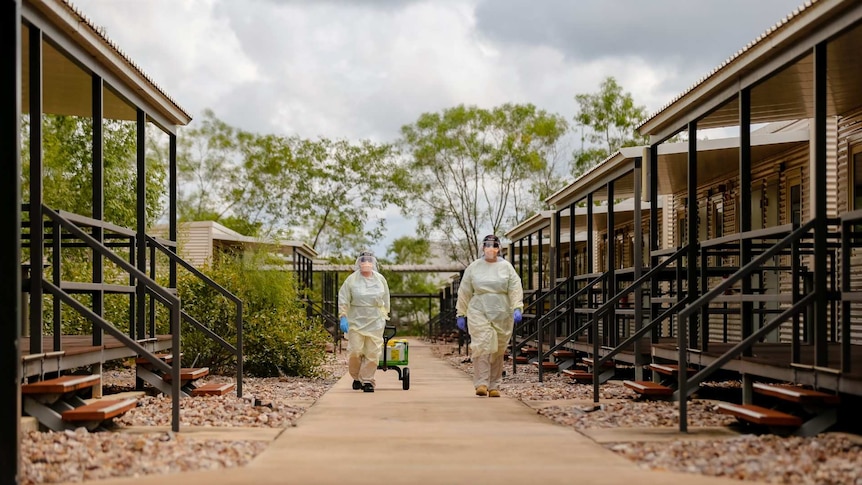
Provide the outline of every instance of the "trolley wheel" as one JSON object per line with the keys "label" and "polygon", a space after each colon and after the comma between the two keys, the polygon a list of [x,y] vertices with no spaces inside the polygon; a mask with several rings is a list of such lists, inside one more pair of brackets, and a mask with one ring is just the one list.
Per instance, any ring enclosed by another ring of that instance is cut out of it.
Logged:
{"label": "trolley wheel", "polygon": [[403,390],[408,390],[410,386],[410,377],[409,368],[406,367],[402,369],[402,386]]}

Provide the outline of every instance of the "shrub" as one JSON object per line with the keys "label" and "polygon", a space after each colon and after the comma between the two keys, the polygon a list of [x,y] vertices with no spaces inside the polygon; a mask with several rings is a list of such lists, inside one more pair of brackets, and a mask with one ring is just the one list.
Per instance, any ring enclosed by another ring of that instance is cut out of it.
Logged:
{"label": "shrub", "polygon": [[[246,374],[254,376],[314,376],[326,358],[325,345],[330,339],[321,322],[307,317],[304,304],[299,299],[294,274],[278,270],[261,270],[261,255],[240,259],[224,257],[204,272],[243,301],[244,370]],[[182,273],[178,279],[178,287],[183,309],[190,315],[232,344],[236,344],[236,330],[234,322],[235,305],[190,274]],[[230,374],[235,370],[235,359],[216,342],[187,323],[182,328],[183,365],[208,366],[215,372]]]}

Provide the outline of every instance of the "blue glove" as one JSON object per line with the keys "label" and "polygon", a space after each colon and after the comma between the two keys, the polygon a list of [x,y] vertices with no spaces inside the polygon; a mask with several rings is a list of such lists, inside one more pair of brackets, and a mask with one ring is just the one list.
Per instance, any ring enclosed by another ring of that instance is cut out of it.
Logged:
{"label": "blue glove", "polygon": [[522,314],[521,310],[518,308],[514,310],[513,318],[515,324],[521,323],[522,319]]}
{"label": "blue glove", "polygon": [[466,321],[466,317],[460,315],[457,319],[456,323],[458,328],[462,331],[467,331],[466,325],[467,325]]}
{"label": "blue glove", "polygon": [[340,319],[340,328],[343,334],[348,332],[348,321],[346,316],[341,316]]}

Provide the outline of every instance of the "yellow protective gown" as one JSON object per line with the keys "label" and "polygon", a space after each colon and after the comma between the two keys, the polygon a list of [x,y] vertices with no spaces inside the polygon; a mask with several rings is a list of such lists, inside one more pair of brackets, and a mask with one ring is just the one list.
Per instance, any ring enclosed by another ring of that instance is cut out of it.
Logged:
{"label": "yellow protective gown", "polygon": [[465,270],[459,288],[456,308],[457,314],[466,316],[471,340],[471,354],[473,358],[488,354],[502,356],[511,337],[513,329],[513,312],[515,308],[523,309],[523,292],[521,280],[511,263],[501,258],[494,262],[489,262],[482,258],[470,264]]}
{"label": "yellow protective gown", "polygon": [[339,291],[338,302],[339,316],[347,316],[349,328],[347,335],[348,343],[348,370],[352,377],[363,384],[370,383],[374,385],[374,375],[383,350],[383,334],[385,323],[389,318],[390,306],[390,295],[387,281],[379,272],[373,271],[369,277],[363,276],[358,270],[346,278]]}

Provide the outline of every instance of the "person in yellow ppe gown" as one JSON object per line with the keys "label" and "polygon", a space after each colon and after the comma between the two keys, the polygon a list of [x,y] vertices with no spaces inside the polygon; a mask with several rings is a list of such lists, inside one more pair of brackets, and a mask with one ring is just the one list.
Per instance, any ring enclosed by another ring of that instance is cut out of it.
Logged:
{"label": "person in yellow ppe gown", "polygon": [[378,271],[377,261],[372,252],[366,250],[360,254],[355,264],[355,271],[348,276],[340,288],[338,296],[338,307],[341,331],[347,334],[348,344],[348,370],[353,380],[352,389],[374,392],[376,370],[383,350],[385,322],[389,319],[390,305],[390,294],[387,281]]}
{"label": "person in yellow ppe gown", "polygon": [[499,397],[505,351],[513,332],[514,323],[518,323],[522,320],[523,302],[523,291],[521,279],[511,263],[500,257],[500,239],[494,235],[487,235],[483,241],[483,257],[470,264],[465,270],[459,286],[456,308],[458,328],[469,332],[471,340],[470,348],[474,371],[473,381],[476,395],[481,396]]}

